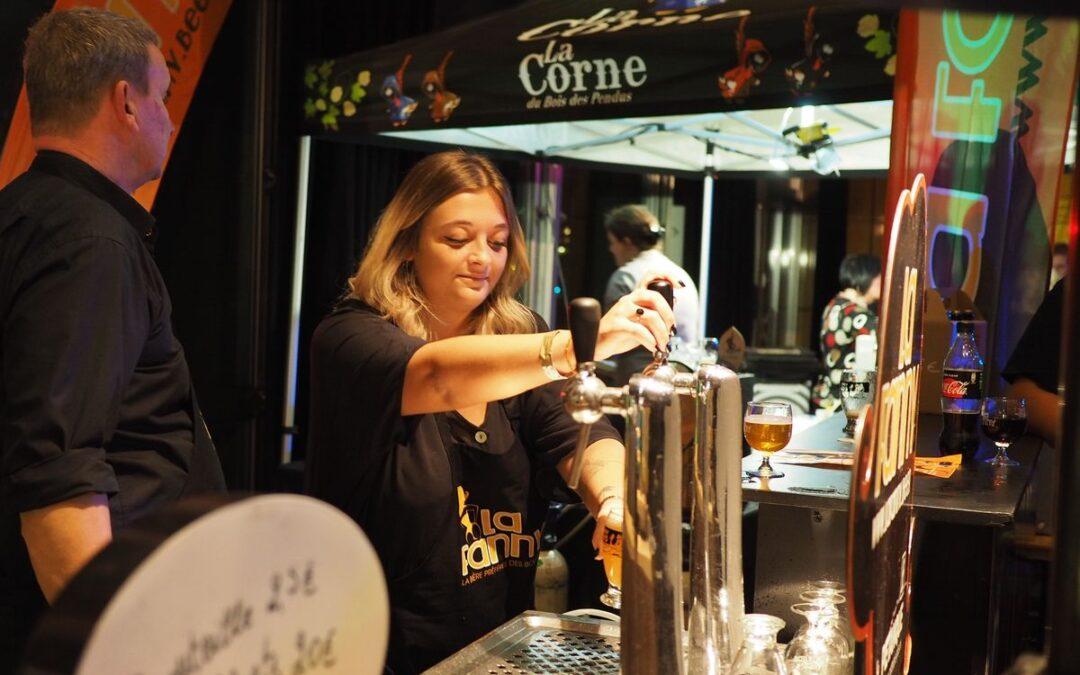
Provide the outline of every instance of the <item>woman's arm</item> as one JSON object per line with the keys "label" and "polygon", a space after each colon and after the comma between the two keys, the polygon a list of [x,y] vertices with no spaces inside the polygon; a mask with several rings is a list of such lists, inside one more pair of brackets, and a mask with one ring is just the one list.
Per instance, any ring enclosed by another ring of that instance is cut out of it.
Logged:
{"label": "woman's arm", "polygon": [[[514,396],[549,381],[542,369],[539,356],[544,334],[482,335],[454,337],[427,343],[415,352],[406,367],[401,412],[403,416],[458,409]],[[661,296],[653,291],[639,289],[621,298],[601,320],[595,353],[597,360],[627,351],[640,345],[652,350],[667,341],[675,317]],[[575,367],[569,331],[557,331],[552,346],[552,362],[561,373],[571,373]]]}
{"label": "woman's arm", "polygon": [[[607,438],[598,441],[587,447],[583,457],[582,475],[577,492],[597,522],[592,539],[593,548],[599,549],[603,530],[609,514],[614,510],[621,511],[624,507],[625,463],[625,449],[622,443],[613,439]],[[569,480],[573,469],[573,453],[564,458],[558,465],[558,469],[564,480]],[[617,517],[622,520],[620,512]]]}

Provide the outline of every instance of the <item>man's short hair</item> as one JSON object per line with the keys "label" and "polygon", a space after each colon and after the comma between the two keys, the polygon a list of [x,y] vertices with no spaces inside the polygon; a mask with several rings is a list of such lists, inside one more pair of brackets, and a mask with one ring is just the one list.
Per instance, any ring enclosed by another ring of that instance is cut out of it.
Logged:
{"label": "man's short hair", "polygon": [[852,254],[844,258],[839,269],[839,279],[842,291],[851,288],[864,295],[871,286],[873,279],[881,274],[881,263],[877,256],[865,254]]}
{"label": "man's short hair", "polygon": [[142,22],[100,9],[78,8],[46,14],[31,27],[26,41],[23,63],[32,130],[35,134],[75,132],[79,130],[96,114],[102,95],[119,80],[129,81],[142,94],[148,91],[149,46],[160,46],[160,39],[152,29]]}
{"label": "man's short hair", "polygon": [[658,242],[665,229],[659,225],[657,219],[645,206],[636,204],[627,204],[615,208],[607,212],[604,219],[604,228],[618,239],[627,239],[638,249],[645,250],[653,248]]}

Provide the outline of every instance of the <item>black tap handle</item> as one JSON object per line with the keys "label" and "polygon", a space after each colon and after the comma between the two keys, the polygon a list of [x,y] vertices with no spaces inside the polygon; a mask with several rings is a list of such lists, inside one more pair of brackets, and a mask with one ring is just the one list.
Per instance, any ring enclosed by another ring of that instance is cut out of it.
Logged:
{"label": "black tap handle", "polygon": [[647,289],[653,291],[660,293],[664,298],[670,307],[673,308],[674,304],[674,290],[671,283],[663,279],[657,279],[647,284]]}
{"label": "black tap handle", "polygon": [[571,303],[569,321],[575,357],[578,364],[594,361],[601,311],[598,301],[592,298],[583,297],[574,299]]}

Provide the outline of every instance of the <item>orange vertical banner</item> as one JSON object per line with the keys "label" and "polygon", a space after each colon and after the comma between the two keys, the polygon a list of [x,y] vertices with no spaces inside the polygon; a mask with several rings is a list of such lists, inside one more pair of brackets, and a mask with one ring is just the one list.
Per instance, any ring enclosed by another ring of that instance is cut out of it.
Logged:
{"label": "orange vertical banner", "polygon": [[928,285],[946,296],[963,290],[988,323],[986,358],[992,382],[1008,357],[1046,291],[1058,193],[1077,74],[1077,54],[1080,23],[1071,18],[933,10],[905,10],[901,13],[897,75],[894,87],[893,135],[887,205],[895,202],[901,189],[920,173],[927,177]]}
{"label": "orange vertical banner", "polygon": [[[155,30],[161,39],[161,48],[172,79],[166,105],[177,130],[170,140],[166,157],[167,163],[205,64],[233,0],[57,0],[52,11],[59,11],[79,7],[97,7],[142,20]],[[30,133],[29,109],[24,86],[20,93],[0,156],[0,187],[6,185],[29,166],[34,156]],[[141,187],[135,194],[136,199],[149,210],[153,203],[160,181],[154,181]]]}

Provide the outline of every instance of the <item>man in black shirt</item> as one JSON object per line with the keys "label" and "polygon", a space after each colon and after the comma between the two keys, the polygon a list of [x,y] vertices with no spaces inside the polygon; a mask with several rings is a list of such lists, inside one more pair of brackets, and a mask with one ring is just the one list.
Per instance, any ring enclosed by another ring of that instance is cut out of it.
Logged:
{"label": "man in black shirt", "polygon": [[1057,448],[1061,417],[1061,398],[1058,392],[1065,282],[1060,280],[1047,294],[1022,335],[1002,374],[1010,384],[1008,392],[1010,396],[1021,397],[1027,399],[1028,428]]}
{"label": "man in black shirt", "polygon": [[0,191],[0,504],[0,673],[12,669],[38,615],[79,569],[129,521],[184,494],[225,488],[220,466],[195,400],[183,351],[171,329],[171,301],[152,257],[154,220],[129,193],[160,175],[173,126],[164,105],[170,78],[154,32],[142,23],[103,11],[80,9],[47,15],[29,31],[24,65],[36,158],[29,170]]}

